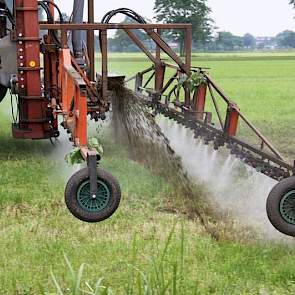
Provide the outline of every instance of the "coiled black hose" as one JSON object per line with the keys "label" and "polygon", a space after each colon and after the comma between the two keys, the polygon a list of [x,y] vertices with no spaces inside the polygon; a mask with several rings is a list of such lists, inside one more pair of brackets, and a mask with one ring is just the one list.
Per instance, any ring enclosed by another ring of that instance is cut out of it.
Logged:
{"label": "coiled black hose", "polygon": [[[147,24],[146,23],[145,19],[134,11],[130,9],[126,8],[121,8],[107,12],[102,19],[101,23],[108,24],[112,18],[118,14],[122,14],[132,19],[138,23],[145,24]],[[99,35],[100,49],[102,42],[101,33],[99,33]]]}
{"label": "coiled black hose", "polygon": [[112,17],[113,17],[118,14],[122,14],[127,16],[139,23],[145,24],[146,23],[145,19],[134,11],[130,9],[126,8],[121,8],[107,12],[102,19],[101,23],[109,23]]}
{"label": "coiled black hose", "polygon": [[[41,0],[43,1],[38,1],[38,5],[40,5],[43,9],[45,12],[47,17],[47,21],[50,23],[54,23],[54,19],[50,11],[49,4],[53,5],[55,7],[59,14],[60,22],[63,23],[64,23],[63,17],[61,11],[57,5],[53,2],[49,0]],[[61,43],[57,35],[56,31],[51,31],[49,32],[56,46],[61,47]]]}

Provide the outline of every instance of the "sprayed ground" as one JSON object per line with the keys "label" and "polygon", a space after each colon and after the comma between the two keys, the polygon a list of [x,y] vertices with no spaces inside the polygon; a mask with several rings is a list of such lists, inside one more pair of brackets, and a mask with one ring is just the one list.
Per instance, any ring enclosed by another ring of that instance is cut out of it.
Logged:
{"label": "sprayed ground", "polygon": [[161,117],[157,120],[164,133],[170,141],[171,146],[181,158],[183,165],[191,178],[207,187],[209,192],[207,197],[213,199],[217,204],[221,212],[232,215],[235,219],[237,225],[247,225],[251,227],[264,238],[268,239],[285,240],[293,241],[293,238],[287,238],[274,229],[267,218],[265,206],[267,197],[270,191],[277,182],[247,166],[230,154],[225,148],[215,152],[212,146],[205,145],[203,141],[195,138],[193,132],[166,118]]}

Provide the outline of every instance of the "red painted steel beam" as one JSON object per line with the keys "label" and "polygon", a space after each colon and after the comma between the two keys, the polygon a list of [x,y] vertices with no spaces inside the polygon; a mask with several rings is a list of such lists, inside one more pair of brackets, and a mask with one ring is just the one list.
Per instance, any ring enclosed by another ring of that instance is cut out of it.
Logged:
{"label": "red painted steel beam", "polygon": [[98,23],[86,24],[88,23],[82,24],[75,24],[71,23],[65,24],[51,24],[41,23],[40,26],[41,30],[46,30],[50,29],[55,30],[94,30],[127,29],[141,29],[146,30],[153,29],[151,30],[162,29],[187,29],[192,27],[192,25],[190,24],[137,24],[139,23],[131,24],[106,24]]}
{"label": "red painted steel beam", "polygon": [[137,45],[140,50],[142,50],[151,61],[156,64],[157,62],[156,58],[153,55],[145,46],[137,37],[131,30],[127,29],[124,30],[132,41]]}
{"label": "red painted steel beam", "polygon": [[170,47],[157,33],[152,30],[148,29],[144,29],[147,33],[160,48],[176,63],[177,63],[181,70],[186,73],[189,74],[189,71],[186,66],[181,59]]}
{"label": "red painted steel beam", "polygon": [[40,48],[38,10],[38,2],[35,0],[15,0],[16,24],[17,52],[18,77],[19,85],[19,123],[13,125],[13,135],[18,138],[27,138],[38,139],[50,137],[50,127],[46,117],[46,110],[48,102],[41,96],[40,57]]}
{"label": "red painted steel beam", "polygon": [[161,93],[163,89],[165,76],[165,72],[166,68],[164,64],[160,63],[161,64],[157,64],[155,68],[155,90],[160,93]]}

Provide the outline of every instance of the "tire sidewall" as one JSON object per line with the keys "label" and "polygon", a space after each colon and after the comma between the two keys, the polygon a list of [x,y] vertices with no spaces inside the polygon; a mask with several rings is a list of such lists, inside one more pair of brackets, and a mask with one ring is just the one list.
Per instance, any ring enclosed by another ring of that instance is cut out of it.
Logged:
{"label": "tire sidewall", "polygon": [[295,236],[295,225],[289,223],[281,216],[280,209],[280,204],[283,197],[289,192],[295,189],[295,176],[285,179],[280,182],[273,188],[268,197],[266,207],[267,214],[270,221],[275,228],[279,231],[287,235],[291,236]]}
{"label": "tire sidewall", "polygon": [[89,179],[89,168],[84,168],[73,175],[69,180],[66,187],[65,192],[65,201],[68,208],[71,213],[77,218],[83,221],[90,222],[97,222],[102,221],[110,217],[117,209],[119,207],[121,195],[120,187],[117,180],[110,174],[102,169],[98,169],[97,172],[98,180],[99,180],[105,183],[110,191],[110,200],[105,208],[98,212],[90,212],[82,208],[78,201],[77,197],[77,193],[81,184]]}
{"label": "tire sidewall", "polygon": [[7,93],[7,88],[5,86],[1,85],[0,86],[0,104],[5,97]]}

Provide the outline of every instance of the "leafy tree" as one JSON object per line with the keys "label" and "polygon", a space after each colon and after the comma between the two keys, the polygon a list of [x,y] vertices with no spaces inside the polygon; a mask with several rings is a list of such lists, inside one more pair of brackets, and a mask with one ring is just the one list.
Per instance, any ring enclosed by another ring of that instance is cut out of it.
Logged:
{"label": "leafy tree", "polygon": [[65,12],[62,12],[62,18],[64,22],[69,22],[71,18],[72,17],[68,16]]}
{"label": "leafy tree", "polygon": [[295,48],[295,32],[288,30],[287,30],[278,34],[276,37],[277,42],[280,47]]}
{"label": "leafy tree", "polygon": [[218,35],[216,42],[217,48],[220,50],[232,51],[241,48],[243,45],[243,38],[239,36],[236,36],[229,32],[221,31],[223,32],[219,32]]}
{"label": "leafy tree", "polygon": [[290,0],[290,4],[294,6],[295,8],[295,0]]}
{"label": "leafy tree", "polygon": [[[156,17],[157,21],[161,21],[165,23],[191,23],[193,27],[193,38],[195,43],[200,43],[204,45],[211,40],[212,28],[213,21],[209,16],[211,9],[207,5],[207,0],[156,0],[154,10]],[[180,52],[182,56],[184,53],[184,49],[185,35],[183,30],[171,30],[167,35],[170,39],[180,44]]]}
{"label": "leafy tree", "polygon": [[[111,51],[122,52],[126,51],[129,52],[139,51],[138,47],[136,46],[130,38],[124,31],[125,30],[117,30],[114,37],[109,39],[108,42]],[[151,42],[149,42],[149,38],[145,33],[140,30],[132,30],[132,31],[137,37],[140,41],[142,41],[149,49],[151,46]],[[126,17],[124,21],[121,23],[132,23],[134,22],[131,18]]]}
{"label": "leafy tree", "polygon": [[248,33],[244,35],[243,38],[243,46],[247,48],[251,48],[255,47],[256,41],[254,36]]}

